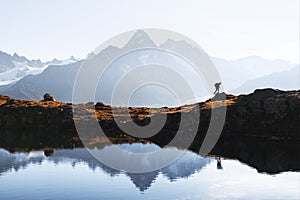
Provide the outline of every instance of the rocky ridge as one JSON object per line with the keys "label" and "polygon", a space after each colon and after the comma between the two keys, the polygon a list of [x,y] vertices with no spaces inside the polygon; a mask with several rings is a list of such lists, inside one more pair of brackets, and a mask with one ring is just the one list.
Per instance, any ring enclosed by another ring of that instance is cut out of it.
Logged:
{"label": "rocky ridge", "polygon": [[[224,135],[262,137],[271,139],[294,140],[299,140],[300,104],[300,91],[284,91],[269,89],[256,90],[253,94],[236,96],[232,95],[220,94],[205,102],[173,108],[148,108],[144,107],[136,108],[131,108],[113,107],[99,103],[95,104],[91,103],[74,105],[67,103],[52,101],[40,101],[18,100],[5,96],[0,96],[0,125],[1,133],[9,131],[45,131],[60,132],[66,130],[76,132],[74,125],[74,121],[84,121],[87,125],[90,120],[97,119],[105,133],[108,135],[114,135],[125,134],[118,127],[115,121],[125,124],[132,121],[141,126],[145,126],[150,123],[152,117],[163,115],[167,115],[167,120],[165,125],[158,135],[161,137],[168,135],[176,134],[180,121],[180,115],[183,113],[188,113],[191,119],[191,123],[200,121],[199,125],[198,134],[203,135],[209,124],[212,109],[219,109],[226,106],[226,118],[222,133]],[[72,109],[76,109],[77,113],[80,113],[80,117],[74,118]],[[194,118],[194,113],[200,111],[200,120]],[[226,100],[218,100],[219,95],[226,95]],[[129,111],[131,118],[126,115]]]}

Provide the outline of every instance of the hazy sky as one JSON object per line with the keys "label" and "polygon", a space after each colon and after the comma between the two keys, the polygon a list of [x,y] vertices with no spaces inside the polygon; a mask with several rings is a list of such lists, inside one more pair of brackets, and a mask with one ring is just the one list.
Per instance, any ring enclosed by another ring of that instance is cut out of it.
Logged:
{"label": "hazy sky", "polygon": [[299,63],[299,0],[164,0],[59,0],[25,0],[0,0],[0,50],[10,53],[16,52],[29,58],[40,58],[45,61],[54,58],[66,58],[72,55],[83,58],[101,43],[113,36],[122,32],[142,28],[161,28],[173,30],[188,36],[199,44],[209,55],[222,58],[231,59],[252,55],[256,55],[271,59],[284,59]]}

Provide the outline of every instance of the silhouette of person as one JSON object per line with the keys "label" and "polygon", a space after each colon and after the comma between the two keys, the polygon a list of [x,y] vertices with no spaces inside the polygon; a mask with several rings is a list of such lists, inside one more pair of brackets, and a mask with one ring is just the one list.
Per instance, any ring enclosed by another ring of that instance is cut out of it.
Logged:
{"label": "silhouette of person", "polygon": [[219,94],[219,93],[221,82],[217,83],[214,84],[216,85],[214,85],[216,89],[214,93],[215,95],[216,93]]}
{"label": "silhouette of person", "polygon": [[221,159],[220,158],[216,158],[217,162],[217,167],[218,171],[219,169],[223,169],[221,162]]}

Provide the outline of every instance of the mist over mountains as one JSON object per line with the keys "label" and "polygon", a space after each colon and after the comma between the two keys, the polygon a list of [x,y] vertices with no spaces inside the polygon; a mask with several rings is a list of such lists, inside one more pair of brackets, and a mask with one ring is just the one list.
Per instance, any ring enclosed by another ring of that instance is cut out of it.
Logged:
{"label": "mist over mountains", "polygon": [[252,92],[256,89],[270,88],[274,88],[282,90],[299,90],[300,86],[300,65],[298,65],[288,70],[277,72],[264,76],[249,80],[244,83],[239,87],[230,91],[234,94],[247,94]]}
{"label": "mist over mountains", "polygon": [[[71,57],[70,59],[62,61],[56,60],[44,63],[39,60],[30,60],[16,54],[12,56],[0,51],[0,86],[0,93],[15,98],[40,100],[45,93],[50,93],[59,101],[71,102],[74,82],[78,71],[84,60],[79,61]],[[218,71],[222,81],[222,86],[225,92],[237,94],[253,92],[255,89],[269,87],[287,90],[290,89],[299,89],[299,64],[296,64],[281,60],[270,61],[256,56],[247,57],[235,60],[227,60],[213,57],[212,60]],[[197,56],[192,45],[184,41],[177,41],[172,39],[168,39],[159,45],[154,43],[145,31],[137,31],[123,47],[110,46],[96,54],[88,56],[96,56],[98,60],[108,59],[112,56],[132,47],[139,47],[146,43],[149,46],[175,48],[189,53],[193,56]],[[102,87],[96,90],[95,100],[110,104],[111,90],[121,76],[132,69],[135,63],[135,57],[128,57],[125,61],[116,66],[109,69],[109,74],[100,81]],[[177,103],[170,93],[158,87],[149,87],[138,93],[131,103],[136,106],[149,106],[155,103],[161,106],[176,106]],[[154,59],[159,59],[171,66],[177,71],[181,72],[181,66],[177,66],[176,62],[174,58],[163,58],[154,52],[148,51],[139,53],[140,62],[147,63]],[[208,94],[204,83],[198,83],[189,75],[182,71],[183,76],[190,77],[188,81],[195,87],[199,88],[196,101],[202,97],[206,97],[213,94]],[[148,74],[150,76],[155,74]]]}

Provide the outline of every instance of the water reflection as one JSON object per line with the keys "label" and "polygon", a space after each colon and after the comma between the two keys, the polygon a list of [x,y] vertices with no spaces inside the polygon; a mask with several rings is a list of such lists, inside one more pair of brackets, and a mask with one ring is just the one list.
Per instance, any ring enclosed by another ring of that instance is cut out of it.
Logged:
{"label": "water reflection", "polygon": [[[113,169],[99,162],[86,150],[86,149],[79,148],[75,149],[63,149],[15,153],[11,153],[4,149],[0,149],[0,199],[122,199],[215,199],[219,198],[224,199],[231,199],[235,198],[244,199],[299,199],[299,187],[300,173],[296,172],[287,172],[275,175],[271,175],[259,173],[253,168],[234,160],[227,159],[219,157],[212,157],[204,158],[190,151],[185,151],[183,155],[172,164],[162,169],[146,173],[129,173]],[[128,149],[132,152],[148,152],[160,148],[153,144],[136,144],[120,144],[120,148]],[[163,151],[183,151],[176,148],[167,148]],[[109,145],[98,151],[103,151],[110,152]],[[147,165],[154,163],[148,162],[140,162],[141,167]],[[119,162],[129,162],[125,157]]]}
{"label": "water reflection", "polygon": [[[192,152],[188,151],[183,152],[182,156],[170,165],[162,169],[145,173],[129,173],[120,171],[109,167],[96,160],[89,152],[89,151],[83,148],[78,148],[76,149],[66,149],[38,151],[27,153],[10,153],[4,149],[0,149],[0,175],[12,169],[16,171],[26,168],[27,165],[32,164],[40,164],[44,161],[51,161],[57,164],[64,162],[68,162],[75,166],[75,165],[83,162],[87,164],[91,170],[95,171],[99,167],[106,173],[113,177],[120,174],[126,174],[134,184],[140,191],[144,191],[150,187],[160,173],[167,177],[171,182],[181,178],[186,178],[200,170],[213,160],[212,158],[204,158]],[[129,149],[134,153],[148,152],[160,148],[153,144],[145,144],[135,143],[133,144],[119,144],[120,148]],[[139,164],[142,169],[146,165],[155,165],[159,160],[155,162],[148,162],[132,163],[125,157],[118,157],[120,163],[130,163],[135,165]],[[92,150],[95,151],[102,151],[113,154],[109,146],[100,150]],[[175,148],[167,148],[162,150],[175,153],[178,151],[182,151]]]}

